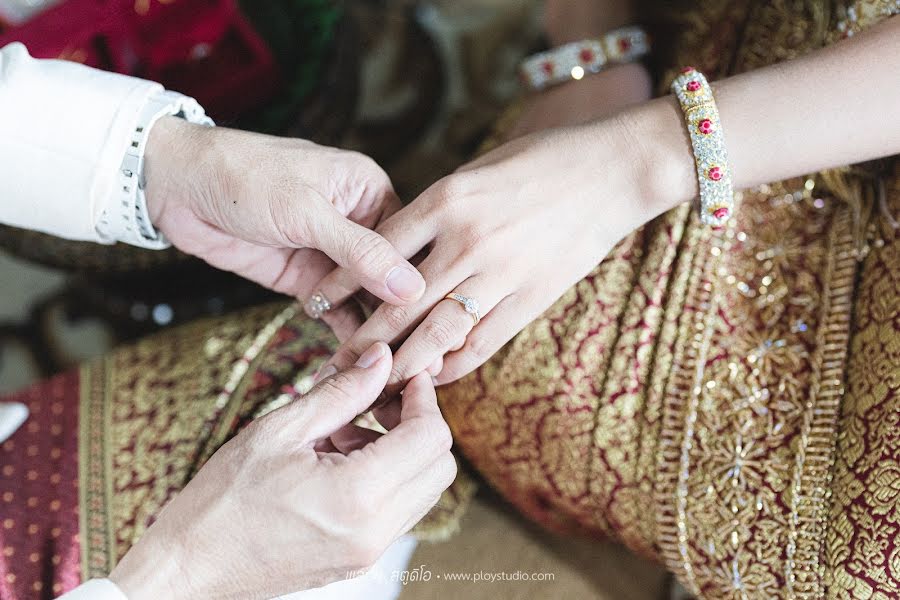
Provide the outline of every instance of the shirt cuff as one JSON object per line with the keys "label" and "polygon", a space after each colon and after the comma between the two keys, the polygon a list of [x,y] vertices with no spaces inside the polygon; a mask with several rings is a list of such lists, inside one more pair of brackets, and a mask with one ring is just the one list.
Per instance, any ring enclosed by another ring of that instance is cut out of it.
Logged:
{"label": "shirt cuff", "polygon": [[57,600],[128,600],[122,591],[111,581],[107,579],[92,579],[62,596]]}
{"label": "shirt cuff", "polygon": [[33,59],[21,43],[13,43],[0,50],[0,104],[3,108],[0,125],[0,179],[3,183],[4,197],[0,207],[0,222],[75,240],[104,242],[95,227],[103,208],[117,191],[117,176],[126,149],[142,108],[151,96],[164,90],[159,84],[90,68],[73,62]]}

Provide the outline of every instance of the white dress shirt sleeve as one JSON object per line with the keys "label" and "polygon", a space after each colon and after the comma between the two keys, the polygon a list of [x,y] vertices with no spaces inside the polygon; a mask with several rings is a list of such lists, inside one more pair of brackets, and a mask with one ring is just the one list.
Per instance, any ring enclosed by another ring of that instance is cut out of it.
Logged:
{"label": "white dress shirt sleeve", "polygon": [[67,61],[33,59],[22,44],[14,43],[0,49],[0,223],[40,231],[68,239],[112,243],[99,234],[95,226],[103,209],[118,192],[117,175],[132,132],[142,109],[150,97],[164,90],[159,84],[122,75],[105,72]]}
{"label": "white dress shirt sleeve", "polygon": [[88,581],[62,596],[57,600],[128,600],[122,591],[111,581],[107,579],[94,579]]}

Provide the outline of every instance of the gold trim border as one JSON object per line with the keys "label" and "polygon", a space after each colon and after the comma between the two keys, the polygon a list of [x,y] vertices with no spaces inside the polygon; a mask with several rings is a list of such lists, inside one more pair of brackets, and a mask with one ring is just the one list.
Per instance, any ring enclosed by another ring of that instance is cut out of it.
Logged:
{"label": "gold trim border", "polygon": [[[696,419],[697,399],[695,392],[697,373],[705,365],[703,348],[708,347],[709,318],[712,314],[713,284],[711,275],[721,259],[722,253],[717,257],[710,251],[721,244],[721,232],[699,225],[697,212],[693,211],[688,227],[690,236],[685,247],[694,249],[693,255],[687,258],[690,273],[686,297],[682,306],[696,306],[696,312],[682,311],[678,327],[680,333],[672,368],[673,373],[664,395],[657,462],[658,472],[655,495],[657,522],[657,538],[664,563],[696,596],[700,595],[689,554],[685,495],[680,493],[689,463],[689,453],[693,429],[692,413]],[[701,322],[705,325],[699,349],[692,342],[697,331],[694,325]],[[672,490],[676,490],[676,501],[673,507],[670,496]]]}
{"label": "gold trim border", "polygon": [[803,422],[791,489],[791,507],[785,566],[786,593],[789,600],[824,597],[824,556],[828,513],[830,509],[830,484],[833,472],[837,439],[836,430],[844,391],[845,371],[850,339],[854,286],[858,266],[849,208],[843,205],[838,210],[829,233],[829,248],[820,324],[817,334],[815,355],[812,364],[813,374]]}
{"label": "gold trim border", "polygon": [[82,581],[107,576],[115,565],[113,532],[111,524],[111,513],[112,483],[110,475],[109,436],[110,418],[107,399],[108,379],[111,375],[103,360],[84,365],[80,371],[79,427],[78,450],[79,472],[79,538],[80,542]]}
{"label": "gold trim border", "polygon": [[255,372],[266,355],[267,351],[280,330],[299,313],[299,304],[294,302],[279,312],[264,326],[260,330],[260,334],[249,345],[260,344],[259,348],[255,355],[248,361],[245,355],[236,359],[232,366],[232,372],[239,368],[243,371],[235,383],[234,389],[229,393],[226,402],[217,416],[217,421],[205,442],[198,453],[198,458],[193,468],[189,474],[189,479],[193,478],[197,472],[225,442],[233,432],[234,420],[238,415],[247,389],[252,382]]}
{"label": "gold trim border", "polygon": [[[791,507],[785,566],[786,596],[792,600],[824,597],[824,549],[836,439],[835,433],[844,391],[845,367],[848,351],[857,263],[849,209],[841,206],[837,211],[829,228],[828,259],[823,285],[823,302],[812,364],[813,370],[792,482]],[[690,556],[686,487],[697,406],[699,401],[698,376],[702,375],[710,334],[709,319],[716,311],[717,299],[712,275],[725,253],[722,236],[715,232],[707,244],[698,228],[694,227],[688,248],[697,243],[697,251],[685,260],[691,270],[686,305],[698,307],[695,313],[683,313],[679,321],[680,341],[665,395],[657,461],[658,473],[655,495],[658,541],[663,562],[697,598],[701,597]],[[704,323],[704,333],[698,338],[694,324]],[[719,247],[718,256],[709,250]]]}

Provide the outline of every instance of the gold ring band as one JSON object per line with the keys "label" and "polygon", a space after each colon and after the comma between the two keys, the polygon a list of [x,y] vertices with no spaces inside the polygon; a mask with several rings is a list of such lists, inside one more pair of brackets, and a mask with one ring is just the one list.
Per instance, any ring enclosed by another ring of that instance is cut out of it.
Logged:
{"label": "gold ring band", "polygon": [[464,309],[473,319],[474,325],[478,325],[481,319],[479,308],[478,300],[453,292],[446,295],[444,299],[454,301],[462,305]]}

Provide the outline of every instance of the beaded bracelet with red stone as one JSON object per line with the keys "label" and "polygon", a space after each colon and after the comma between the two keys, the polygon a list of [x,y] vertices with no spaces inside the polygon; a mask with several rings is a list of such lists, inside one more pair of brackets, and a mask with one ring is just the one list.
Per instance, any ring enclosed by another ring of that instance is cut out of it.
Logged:
{"label": "beaded bracelet with red stone", "polygon": [[520,65],[520,75],[524,84],[536,91],[568,81],[582,79],[586,74],[599,72],[609,65],[633,62],[646,55],[650,49],[648,36],[644,30],[638,27],[627,27],[614,30],[597,39],[588,39],[567,44],[526,58]]}
{"label": "beaded bracelet with red stone", "polygon": [[721,123],[711,88],[704,76],[692,67],[685,67],[672,83],[671,89],[675,94],[684,113],[690,137],[697,170],[700,193],[700,215],[702,223],[718,227],[727,223],[734,213],[734,196],[731,170],[729,165]]}

